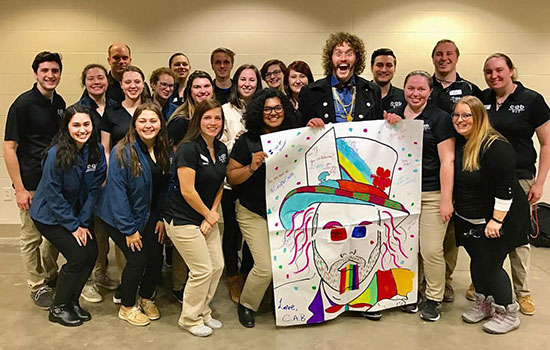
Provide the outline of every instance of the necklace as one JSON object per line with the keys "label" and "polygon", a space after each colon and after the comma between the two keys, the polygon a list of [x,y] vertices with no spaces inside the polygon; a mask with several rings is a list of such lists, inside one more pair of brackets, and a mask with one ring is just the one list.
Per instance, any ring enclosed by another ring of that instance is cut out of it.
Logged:
{"label": "necklace", "polygon": [[342,100],[340,98],[335,87],[332,88],[334,98],[337,103],[342,109],[342,110],[346,117],[346,120],[349,122],[353,121],[353,117],[352,114],[356,96],[356,90],[354,86],[352,89],[353,93],[351,102],[348,104],[344,104]]}

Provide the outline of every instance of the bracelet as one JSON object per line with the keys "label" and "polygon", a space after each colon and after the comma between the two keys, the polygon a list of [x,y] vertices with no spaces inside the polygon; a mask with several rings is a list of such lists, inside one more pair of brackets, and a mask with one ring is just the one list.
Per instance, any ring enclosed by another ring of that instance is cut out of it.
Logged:
{"label": "bracelet", "polygon": [[492,217],[492,220],[496,222],[497,222],[497,223],[502,225],[503,223],[503,221],[499,220],[494,217]]}
{"label": "bracelet", "polygon": [[251,168],[251,165],[248,165],[249,172],[253,174],[258,169],[255,170]]}

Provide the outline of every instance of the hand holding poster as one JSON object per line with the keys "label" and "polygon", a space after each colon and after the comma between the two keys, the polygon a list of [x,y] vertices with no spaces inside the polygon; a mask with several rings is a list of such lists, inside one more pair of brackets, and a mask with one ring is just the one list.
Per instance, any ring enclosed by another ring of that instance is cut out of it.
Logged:
{"label": "hand holding poster", "polygon": [[262,147],[268,153],[266,177],[267,213],[271,249],[277,325],[282,326],[324,322],[334,318],[345,311],[375,311],[417,302],[417,287],[418,219],[420,210],[422,141],[422,123],[417,121],[404,121],[392,126],[383,121],[370,121],[328,125],[321,129],[307,128],[295,129],[262,136]]}

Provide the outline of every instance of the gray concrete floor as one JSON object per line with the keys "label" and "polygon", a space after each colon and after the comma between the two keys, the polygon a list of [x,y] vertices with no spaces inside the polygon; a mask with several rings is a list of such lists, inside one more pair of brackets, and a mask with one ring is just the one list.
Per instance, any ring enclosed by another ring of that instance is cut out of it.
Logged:
{"label": "gray concrete floor", "polygon": [[[235,306],[229,298],[228,292],[222,280],[212,305],[214,316],[223,322],[223,328],[207,338],[197,338],[178,328],[177,323],[181,307],[170,294],[170,282],[158,287],[156,302],[162,314],[161,319],[146,327],[133,326],[117,318],[118,307],[111,302],[112,292],[103,291],[104,301],[93,305],[82,300],[82,305],[93,314],[93,320],[78,328],[67,328],[47,321],[47,312],[35,307],[30,298],[16,239],[3,237],[0,241],[0,289],[2,293],[0,300],[0,309],[5,312],[0,341],[0,349],[150,349],[313,349],[317,350],[360,349],[550,349],[550,300],[544,296],[550,285],[550,249],[532,249],[531,283],[537,311],[535,316],[521,316],[521,326],[518,330],[503,336],[489,335],[483,332],[480,325],[467,325],[460,320],[460,314],[472,304],[463,297],[469,282],[467,254],[461,251],[454,281],[457,297],[455,302],[443,305],[441,320],[434,323],[423,322],[418,315],[405,314],[397,310],[385,311],[382,320],[378,322],[369,321],[355,314],[345,315],[321,325],[284,328],[275,327],[273,314],[268,303],[264,303],[254,329],[246,329],[238,323]],[[115,275],[113,263],[108,273]],[[166,280],[170,281],[169,269],[165,274]]]}

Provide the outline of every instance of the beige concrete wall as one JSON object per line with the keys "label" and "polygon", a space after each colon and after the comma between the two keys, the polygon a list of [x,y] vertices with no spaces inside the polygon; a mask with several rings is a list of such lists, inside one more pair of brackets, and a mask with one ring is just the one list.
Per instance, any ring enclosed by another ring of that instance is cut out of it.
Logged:
{"label": "beige concrete wall", "polygon": [[[106,63],[106,49],[113,41],[124,41],[132,47],[133,63],[149,74],[153,69],[166,64],[171,52],[182,51],[189,55],[193,68],[210,71],[209,52],[217,46],[227,46],[237,53],[235,64],[253,63],[259,66],[267,59],[277,57],[288,63],[296,59],[303,59],[310,64],[316,77],[321,77],[320,52],[328,33],[338,30],[350,31],[362,37],[369,53],[381,46],[392,47],[398,56],[398,70],[394,83],[401,87],[404,74],[414,69],[434,70],[429,55],[435,42],[443,37],[456,40],[462,54],[459,61],[459,72],[482,88],[486,87],[480,70],[486,55],[498,51],[508,53],[516,63],[523,84],[542,93],[550,101],[550,2],[543,0],[470,0],[449,2],[425,0],[346,1],[308,0],[242,0],[238,1],[204,0],[109,1],[103,0],[0,0],[0,120],[2,139],[6,113],[13,100],[34,83],[30,66],[33,56],[40,50],[60,51],[65,59],[62,81],[58,89],[68,103],[75,103],[82,90],[78,78],[82,68],[90,62]],[[16,223],[18,219],[14,200],[6,201],[0,194],[0,223]],[[0,163],[0,190],[11,185],[2,159]],[[547,202],[550,198],[549,187],[545,192]],[[370,72],[364,74],[370,80]]]}

